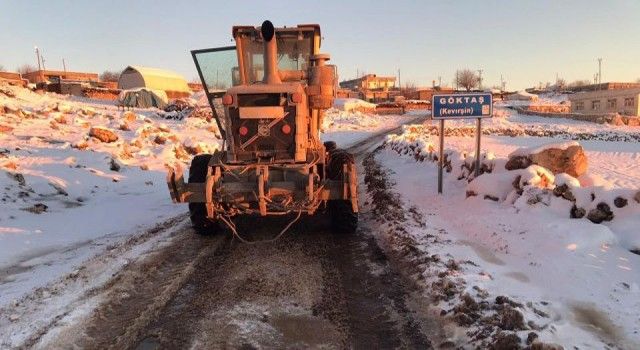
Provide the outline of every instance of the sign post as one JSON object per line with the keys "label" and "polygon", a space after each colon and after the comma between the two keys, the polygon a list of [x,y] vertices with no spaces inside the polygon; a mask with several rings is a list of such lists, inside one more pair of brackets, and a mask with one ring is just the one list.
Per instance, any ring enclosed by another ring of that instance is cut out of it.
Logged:
{"label": "sign post", "polygon": [[481,127],[481,122],[482,118],[488,118],[492,116],[493,106],[491,93],[470,93],[466,94],[459,94],[433,95],[432,100],[432,120],[440,120],[440,139],[438,181],[438,193],[442,194],[443,180],[444,154],[444,121],[447,119],[477,119],[476,142],[475,176],[480,175],[480,164],[481,136],[482,132]]}

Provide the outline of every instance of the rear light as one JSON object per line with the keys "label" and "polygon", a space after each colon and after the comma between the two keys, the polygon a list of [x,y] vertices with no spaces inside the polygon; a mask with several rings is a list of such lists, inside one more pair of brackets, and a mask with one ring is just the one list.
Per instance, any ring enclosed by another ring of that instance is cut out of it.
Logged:
{"label": "rear light", "polygon": [[291,133],[291,129],[290,125],[286,124],[284,124],[281,129],[283,133],[287,135]]}
{"label": "rear light", "polygon": [[222,104],[226,106],[233,104],[233,96],[229,94],[225,94],[222,98]]}
{"label": "rear light", "polygon": [[249,131],[247,127],[243,126],[242,125],[239,129],[239,133],[241,136],[245,136],[247,135]]}
{"label": "rear light", "polygon": [[297,92],[291,95],[291,101],[294,103],[298,103],[302,102],[302,94]]}

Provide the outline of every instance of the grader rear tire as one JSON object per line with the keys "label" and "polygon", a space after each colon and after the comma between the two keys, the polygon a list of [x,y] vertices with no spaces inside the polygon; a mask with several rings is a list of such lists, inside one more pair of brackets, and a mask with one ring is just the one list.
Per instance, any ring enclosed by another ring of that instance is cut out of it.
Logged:
{"label": "grader rear tire", "polygon": [[[358,214],[353,211],[352,205],[350,200],[329,200],[327,204],[328,211],[330,215],[333,229],[338,233],[351,234],[356,231],[358,223]],[[350,165],[355,163],[354,157],[350,153],[343,149],[336,149],[329,151],[329,161],[327,171],[328,178],[332,180],[342,180],[344,176],[344,164]]]}
{"label": "grader rear tire", "polygon": [[[189,203],[190,219],[195,233],[201,235],[211,235],[217,233],[220,228],[219,223],[211,219],[207,218],[207,211],[205,203]],[[194,156],[190,166],[188,182],[191,183],[204,183],[206,180],[208,165],[212,155],[208,154]]]}

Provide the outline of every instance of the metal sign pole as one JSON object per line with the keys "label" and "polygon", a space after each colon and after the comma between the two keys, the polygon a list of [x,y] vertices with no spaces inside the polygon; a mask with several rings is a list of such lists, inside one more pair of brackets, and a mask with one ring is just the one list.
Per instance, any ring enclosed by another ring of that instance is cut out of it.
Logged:
{"label": "metal sign pole", "polygon": [[440,142],[439,149],[439,156],[438,161],[439,159],[438,180],[438,193],[442,195],[443,189],[443,178],[444,156],[444,133],[445,129],[444,126],[445,120],[441,118],[440,123],[440,135],[439,144]]}
{"label": "metal sign pole", "polygon": [[480,175],[481,159],[480,160],[481,154],[480,156],[481,148],[481,134],[482,136],[481,122],[482,118],[477,118],[476,142],[476,152],[475,173],[475,177],[477,177]]}

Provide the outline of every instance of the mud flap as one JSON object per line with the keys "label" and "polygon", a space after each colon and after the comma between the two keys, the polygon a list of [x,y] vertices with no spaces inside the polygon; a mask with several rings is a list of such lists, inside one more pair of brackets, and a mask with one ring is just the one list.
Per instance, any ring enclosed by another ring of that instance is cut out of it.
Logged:
{"label": "mud flap", "polygon": [[167,166],[168,170],[166,180],[173,203],[181,203],[185,202],[183,196],[186,189],[186,185],[184,179],[184,175],[182,167],[178,164],[175,164],[175,167]]}

